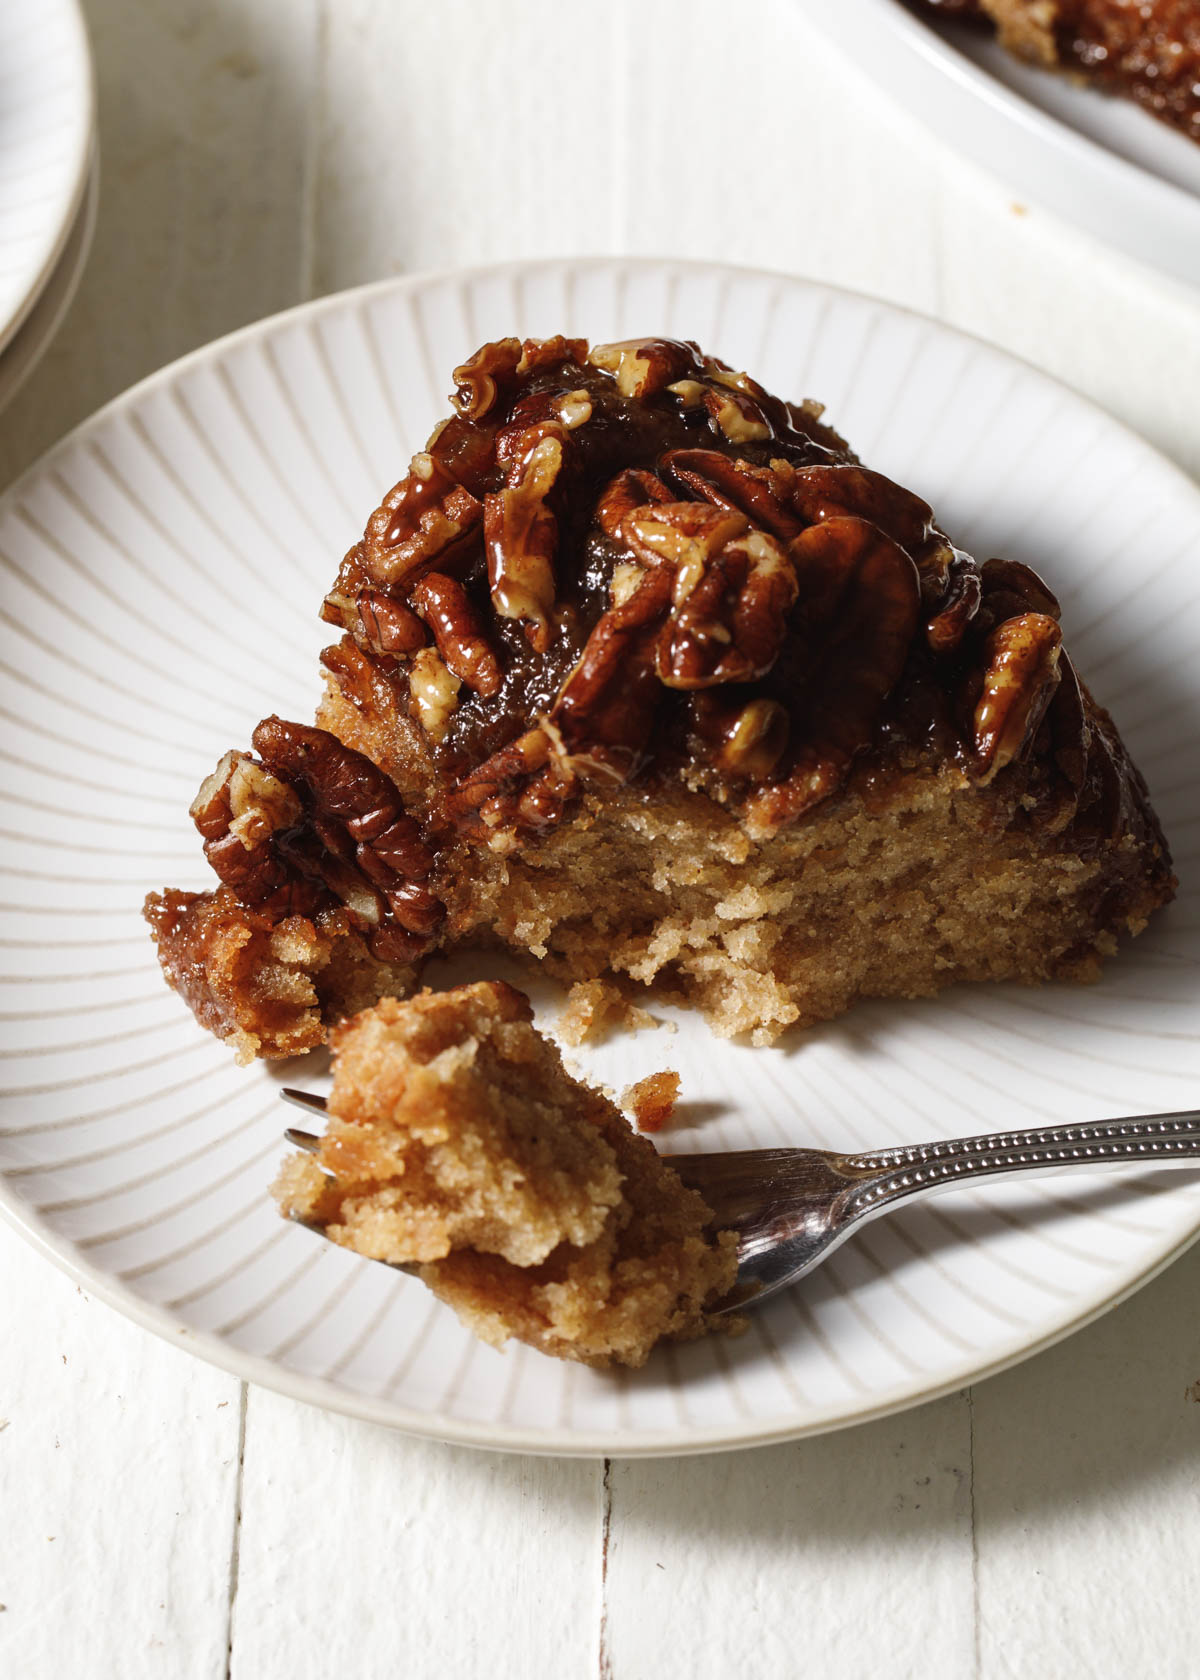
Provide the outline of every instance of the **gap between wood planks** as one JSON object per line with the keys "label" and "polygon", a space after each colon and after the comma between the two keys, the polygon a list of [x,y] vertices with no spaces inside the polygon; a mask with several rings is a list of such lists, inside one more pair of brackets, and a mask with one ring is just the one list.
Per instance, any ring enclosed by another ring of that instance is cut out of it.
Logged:
{"label": "gap between wood planks", "polygon": [[600,1612],[598,1636],[598,1658],[599,1680],[613,1680],[613,1674],[608,1637],[608,1614],[607,1597],[609,1550],[612,1512],[611,1459],[606,1456],[603,1461],[602,1487],[601,1532]]}
{"label": "gap between wood planks", "polygon": [[227,1616],[225,1680],[231,1680],[232,1672],[234,1628],[234,1612],[238,1587],[242,1515],[244,1471],[249,1385],[244,1381],[239,1384],[239,1420],[234,1508],[231,1546]]}

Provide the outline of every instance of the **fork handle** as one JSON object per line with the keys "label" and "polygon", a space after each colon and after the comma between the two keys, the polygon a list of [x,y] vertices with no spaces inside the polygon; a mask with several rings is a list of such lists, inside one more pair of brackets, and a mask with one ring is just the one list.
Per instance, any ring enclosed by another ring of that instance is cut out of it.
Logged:
{"label": "fork handle", "polygon": [[863,1177],[846,1198],[859,1214],[909,1196],[975,1179],[1070,1166],[1089,1168],[1123,1162],[1183,1162],[1200,1159],[1200,1109],[1138,1118],[1055,1126],[975,1136],[840,1156],[839,1169]]}

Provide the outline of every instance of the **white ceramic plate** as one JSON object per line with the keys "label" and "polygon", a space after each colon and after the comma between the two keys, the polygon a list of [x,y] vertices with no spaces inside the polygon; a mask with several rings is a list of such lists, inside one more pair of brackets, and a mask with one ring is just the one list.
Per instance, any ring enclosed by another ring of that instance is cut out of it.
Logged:
{"label": "white ceramic plate", "polygon": [[73,228],[87,185],[93,130],[93,81],[86,32],[76,0],[5,0],[0,9],[0,348],[14,335],[55,268]]}
{"label": "white ceramic plate", "polygon": [[1102,701],[1113,703],[1181,856],[1181,900],[1089,990],[961,989],[929,1003],[864,1005],[836,1024],[770,1051],[721,1043],[693,1016],[598,1051],[586,1065],[613,1087],[664,1064],[683,1070],[686,1125],[663,1140],[671,1150],[806,1142],[856,1148],[1040,1121],[1179,1109],[1196,1101],[1200,926],[1194,881],[1200,814],[1194,767],[1200,684],[1200,492],[1120,425],[1029,366],[929,320],[817,284],[714,266],[599,260],[548,263],[388,282],[309,305],[243,331],[164,370],[106,408],[57,447],[0,501],[0,575],[4,594],[2,855],[9,871],[0,927],[0,1196],[4,1212],[78,1279],[140,1322],[240,1374],[315,1402],[445,1439],[544,1452],[669,1453],[760,1442],[839,1426],[931,1397],[1019,1359],[1104,1310],[1186,1246],[1200,1230],[1200,1176],[1182,1172],[965,1191],[881,1222],[807,1283],[756,1313],[746,1336],[661,1350],[641,1374],[609,1375],[476,1343],[416,1283],[335,1249],[276,1217],[266,1190],[282,1152],[279,1082],[318,1083],[317,1064],[241,1070],[162,985],[138,908],[148,887],[208,880],[185,808],[200,778],[267,711],[310,717],[317,694],[318,602],[341,554],[445,407],[449,370],[487,336],[564,331],[606,339],[647,331],[692,336],[785,393],[818,395],[867,459],[932,499],[959,542],[1038,564],[1063,598],[1070,645]]}
{"label": "white ceramic plate", "polygon": [[94,229],[99,193],[99,164],[93,163],[89,176],[87,189],[58,262],[19,329],[0,353],[0,411],[8,405],[51,345],[73,299],[84,271]]}
{"label": "white ceramic plate", "polygon": [[1021,64],[987,35],[960,24],[925,22],[894,0],[839,0],[833,5],[798,0],[811,22],[851,53],[857,65],[939,137],[1005,181],[1022,197],[1052,210],[1127,253],[1185,281],[1200,285],[1200,147],[1130,103]]}

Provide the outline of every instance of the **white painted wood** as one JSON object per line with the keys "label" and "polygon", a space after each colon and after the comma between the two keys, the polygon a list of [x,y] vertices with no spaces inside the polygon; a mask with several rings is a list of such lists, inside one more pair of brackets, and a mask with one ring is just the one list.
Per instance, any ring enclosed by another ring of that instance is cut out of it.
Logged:
{"label": "white painted wood", "polygon": [[1016,1675],[1151,1675],[1158,1680],[1192,1680],[1198,1671],[1196,1602],[1200,1601],[1200,1409],[1193,1386],[1200,1375],[1200,1250],[1194,1250],[1142,1293],[1100,1322],[1028,1365],[977,1387],[973,1396],[976,1530],[979,1562],[980,1671],[986,1678]]}
{"label": "white painted wood", "polygon": [[971,1673],[974,1656],[971,1526],[969,1401],[958,1395],[910,1413],[826,1437],[747,1453],[676,1461],[614,1463],[610,1470],[606,1644],[615,1680],[649,1680],[684,1671],[695,1680],[720,1680],[731,1674],[822,1675],[893,1680]]}
{"label": "white painted wood", "polygon": [[[732,1458],[613,1465],[605,1505],[599,1466],[497,1458],[406,1441],[257,1392],[251,1397],[238,1517],[238,1386],[115,1318],[0,1230],[0,1296],[6,1311],[0,1464],[6,1522],[0,1584],[0,1672],[21,1676],[223,1675],[234,1578],[232,1674],[260,1680],[326,1674],[351,1661],[357,1674],[565,1676],[740,1672],[942,1677],[1193,1675],[1200,1515],[1196,1483],[1196,1254],[1102,1324],[961,1399],[835,1437]],[[627,250],[718,257],[809,273],[938,313],[1027,356],[1094,397],[1191,470],[1200,469],[1200,301],[1035,211],[936,145],[823,42],[804,15],[828,0],[625,0],[564,6],[552,0],[189,0],[87,0],[102,89],[103,197],[92,265],[59,341],[0,424],[0,483],[106,397],[193,344],[301,297],[404,269],[560,252]]]}
{"label": "white painted wood", "polygon": [[0,1563],[0,1672],[13,1680],[59,1680],[66,1675],[127,1680],[218,1680],[225,1672],[239,1443],[241,1384],[139,1330],[52,1268],[6,1225],[0,1225],[0,1292],[4,1356],[0,1379],[0,1507],[3,1513]]}
{"label": "white painted wood", "polygon": [[1002,345],[1070,384],[1125,421],[1193,475],[1200,471],[1200,295],[1148,271],[1066,224],[1035,209],[1018,205],[1002,185],[949,157],[942,163],[941,316]]}
{"label": "white painted wood", "polygon": [[233,1633],[232,1680],[262,1680],[263,1675],[316,1680],[344,1671],[361,1680],[479,1675],[492,1680],[591,1680],[597,1671],[602,1585],[602,1466],[595,1462],[546,1460],[448,1447],[327,1415],[276,1395],[254,1390],[249,1408]]}
{"label": "white painted wood", "polygon": [[444,0],[435,6],[344,0],[328,37],[316,230],[316,287],[324,292],[398,270],[584,252],[615,252],[716,258],[802,272],[930,307],[936,303],[937,200],[891,129],[915,142],[908,119],[877,111],[877,95],[855,78],[787,0],[737,7],[718,0],[622,0],[565,8],[555,0],[480,7],[474,0]]}

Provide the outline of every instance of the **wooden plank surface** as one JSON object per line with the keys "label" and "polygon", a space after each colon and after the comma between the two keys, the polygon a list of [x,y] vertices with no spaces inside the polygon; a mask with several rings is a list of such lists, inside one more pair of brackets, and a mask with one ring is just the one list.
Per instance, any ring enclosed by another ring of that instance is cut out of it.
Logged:
{"label": "wooden plank surface", "polygon": [[225,1674],[228,1647],[243,1384],[144,1332],[86,1295],[10,1230],[0,1225],[4,1363],[0,1383],[0,1509],[3,1513],[0,1566],[0,1672],[14,1680],[48,1680],[61,1675],[147,1677],[174,1673],[212,1680]]}
{"label": "wooden plank surface", "polygon": [[[0,1299],[4,1304],[0,1672],[25,1678],[235,1675],[250,1680],[312,1680],[348,1666],[359,1676],[642,1676],[825,1673],[882,1680],[1195,1674],[1200,1440],[1199,1254],[1193,1254],[1109,1318],[1020,1369],[929,1408],[825,1439],[727,1457],[604,1465],[496,1457],[412,1441],[252,1392],[91,1303],[13,1235],[0,1230]],[[171,0],[87,0],[101,90],[103,189],[97,245],[60,340],[0,424],[0,483],[106,398],[194,344],[308,295],[415,268],[559,253],[625,251],[723,258],[827,278],[936,313],[1018,351],[1093,396],[1192,471],[1200,470],[1200,307],[1196,299],[1031,208],[940,148],[825,44],[806,17],[819,0],[769,0],[737,9],[714,0],[622,0],[567,7],[549,0]]]}

